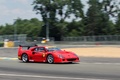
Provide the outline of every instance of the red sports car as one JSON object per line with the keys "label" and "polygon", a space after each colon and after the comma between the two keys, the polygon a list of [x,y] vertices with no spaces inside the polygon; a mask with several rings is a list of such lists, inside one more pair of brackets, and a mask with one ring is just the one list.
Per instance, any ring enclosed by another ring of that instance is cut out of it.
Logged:
{"label": "red sports car", "polygon": [[[56,47],[42,46],[36,46],[38,45],[34,46],[22,46],[20,45],[18,49],[18,59],[23,61],[24,62],[41,62],[56,63],[67,63],[71,62],[69,63],[76,62],[80,62],[80,59],[79,58],[75,53],[63,50],[60,49]],[[24,49],[22,48],[27,47],[27,49]]]}

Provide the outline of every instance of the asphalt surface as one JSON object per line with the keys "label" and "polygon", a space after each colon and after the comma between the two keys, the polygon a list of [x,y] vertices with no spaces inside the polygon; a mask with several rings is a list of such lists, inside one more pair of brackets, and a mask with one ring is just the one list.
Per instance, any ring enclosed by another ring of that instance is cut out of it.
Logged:
{"label": "asphalt surface", "polygon": [[[0,62],[0,80],[25,80],[27,78],[31,80],[30,78],[33,78],[35,80],[41,79],[41,80],[45,79],[43,80],[67,80],[65,79],[74,80],[98,80],[96,79],[101,80],[119,80],[120,78],[120,64],[99,64],[89,63],[85,63],[81,62],[83,63],[69,64],[55,64],[39,63],[23,63],[19,61],[11,61],[3,60],[1,61]],[[8,78],[12,77],[11,78],[11,79]]]}
{"label": "asphalt surface", "polygon": [[[17,57],[17,48],[0,48],[0,57],[6,57],[6,58],[0,59],[0,80],[120,80],[120,59],[118,58],[104,58],[86,57],[80,57],[81,61],[80,63],[66,64],[57,64],[39,63],[24,63],[16,59],[12,59]],[[11,58],[9,59],[5,59],[7,58]]]}

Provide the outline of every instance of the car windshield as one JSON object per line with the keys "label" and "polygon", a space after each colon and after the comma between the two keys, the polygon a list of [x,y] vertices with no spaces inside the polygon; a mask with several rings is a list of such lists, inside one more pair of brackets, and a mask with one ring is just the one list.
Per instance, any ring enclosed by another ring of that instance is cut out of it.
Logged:
{"label": "car windshield", "polygon": [[58,51],[62,49],[55,47],[51,47],[47,49],[49,50],[47,51]]}

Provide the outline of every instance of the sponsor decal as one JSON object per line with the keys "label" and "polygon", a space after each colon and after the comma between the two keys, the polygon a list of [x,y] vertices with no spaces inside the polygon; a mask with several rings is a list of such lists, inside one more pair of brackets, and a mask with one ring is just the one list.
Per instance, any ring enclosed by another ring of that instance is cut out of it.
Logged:
{"label": "sponsor decal", "polygon": [[45,57],[45,53],[43,53],[42,56]]}
{"label": "sponsor decal", "polygon": [[28,61],[34,62],[34,60],[30,60]]}

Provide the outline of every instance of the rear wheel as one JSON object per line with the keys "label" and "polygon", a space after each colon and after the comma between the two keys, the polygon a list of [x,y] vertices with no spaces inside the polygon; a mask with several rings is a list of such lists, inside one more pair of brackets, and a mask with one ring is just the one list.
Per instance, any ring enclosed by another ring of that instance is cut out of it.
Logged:
{"label": "rear wheel", "polygon": [[47,60],[47,62],[51,64],[54,63],[54,59],[53,55],[48,55]]}
{"label": "rear wheel", "polygon": [[22,61],[24,62],[28,62],[28,55],[27,54],[23,54],[22,57]]}

